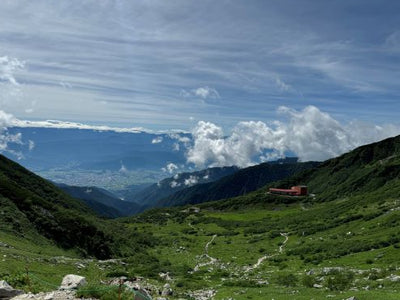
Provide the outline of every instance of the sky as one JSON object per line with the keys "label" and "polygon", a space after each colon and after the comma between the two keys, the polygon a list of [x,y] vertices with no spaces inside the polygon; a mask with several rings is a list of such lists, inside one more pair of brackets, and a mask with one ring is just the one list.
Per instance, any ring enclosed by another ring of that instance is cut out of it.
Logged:
{"label": "sky", "polygon": [[[171,0],[115,1],[107,0],[36,1],[4,0],[0,2],[0,109],[6,117],[32,121],[57,120],[102,126],[132,127],[159,130],[181,129],[186,131],[208,133],[217,127],[219,132],[210,139],[217,140],[222,136],[232,137],[239,131],[258,135],[266,130],[279,136],[285,130],[298,130],[285,136],[310,133],[319,136],[334,132],[333,137],[318,146],[322,148],[335,139],[340,145],[324,157],[335,155],[361,144],[399,133],[400,91],[400,1],[339,0],[335,1],[303,0],[290,1],[284,0],[221,0],[217,1]],[[280,148],[281,139],[272,145],[278,152],[297,146],[288,141]],[[309,125],[312,129],[301,132],[304,126],[293,126],[299,119],[307,123],[309,118],[317,121]],[[321,126],[326,130],[322,132],[314,132]],[[305,138],[302,150],[310,142]],[[203,161],[190,155],[198,164]]]}

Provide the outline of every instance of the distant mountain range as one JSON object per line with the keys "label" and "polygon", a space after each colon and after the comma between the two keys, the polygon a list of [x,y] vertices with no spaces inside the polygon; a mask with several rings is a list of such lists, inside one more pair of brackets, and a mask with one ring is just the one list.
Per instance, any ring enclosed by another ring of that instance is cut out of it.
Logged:
{"label": "distant mountain range", "polygon": [[218,167],[205,169],[200,171],[180,173],[168,178],[166,178],[157,183],[152,185],[137,193],[131,196],[130,200],[145,206],[155,206],[158,201],[179,191],[188,189],[187,188],[201,184],[213,182],[219,179],[232,174],[238,171],[238,167],[233,166],[231,167]]}
{"label": "distant mountain range", "polygon": [[238,171],[213,182],[196,185],[176,192],[168,196],[157,201],[155,207],[164,207],[191,204],[195,204],[224,199],[231,198],[246,194],[256,190],[264,186],[269,183],[289,177],[299,172],[317,167],[321,163],[317,162],[297,162],[296,158],[280,159],[275,162],[264,163],[254,166],[238,170]]}
{"label": "distant mountain range", "polygon": [[101,216],[110,218],[114,218],[126,216],[133,215],[143,210],[142,206],[139,205],[133,202],[124,201],[119,198],[108,191],[97,187],[86,187],[70,186],[63,184],[57,184],[62,190],[71,196],[77,199],[81,200],[95,211]]}

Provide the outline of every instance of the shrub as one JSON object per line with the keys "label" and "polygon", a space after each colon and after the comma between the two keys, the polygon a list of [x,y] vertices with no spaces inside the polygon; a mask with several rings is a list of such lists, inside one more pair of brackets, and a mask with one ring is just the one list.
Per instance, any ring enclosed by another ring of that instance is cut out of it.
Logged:
{"label": "shrub", "polygon": [[312,288],[317,282],[317,280],[315,276],[311,275],[306,275],[302,277],[302,283],[305,287]]}
{"label": "shrub", "polygon": [[331,291],[335,290],[342,291],[348,289],[352,283],[354,276],[353,272],[337,271],[331,274],[328,278],[327,282],[327,286]]}
{"label": "shrub", "polygon": [[297,285],[298,279],[294,274],[278,274],[276,278],[276,280],[277,284],[282,285],[286,287],[292,287]]}

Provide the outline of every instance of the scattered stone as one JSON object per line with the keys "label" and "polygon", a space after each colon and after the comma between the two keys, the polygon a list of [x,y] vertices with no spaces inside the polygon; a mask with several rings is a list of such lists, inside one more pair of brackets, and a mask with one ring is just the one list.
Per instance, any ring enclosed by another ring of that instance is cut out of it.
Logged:
{"label": "scattered stone", "polygon": [[354,296],[350,297],[345,300],[356,300],[358,299]]}
{"label": "scattered stone", "polygon": [[43,292],[36,294],[29,293],[27,294],[22,294],[15,297],[10,300],[76,300],[78,299],[83,300],[83,298],[76,298],[75,295],[75,291],[71,290],[65,290],[63,291],[55,291],[49,292],[47,293]]}
{"label": "scattered stone", "polygon": [[173,291],[168,283],[166,284],[165,284],[161,293],[161,296],[169,296],[173,295]]}
{"label": "scattered stone", "polygon": [[60,290],[67,290],[76,289],[81,286],[83,286],[87,284],[86,279],[85,277],[77,275],[71,274],[67,275],[63,278],[60,288],[58,289]]}
{"label": "scattered stone", "polygon": [[313,287],[316,288],[323,288],[323,286],[319,284],[313,284]]}
{"label": "scattered stone", "polygon": [[14,248],[13,247],[7,244],[8,243],[0,242],[0,247],[10,248]]}
{"label": "scattered stone", "polygon": [[77,263],[75,264],[78,269],[82,269],[86,267],[84,264],[80,263]]}
{"label": "scattered stone", "polygon": [[166,273],[160,272],[159,275],[160,278],[167,281],[171,281],[173,279],[169,276],[169,272]]}
{"label": "scattered stone", "polygon": [[9,299],[15,296],[23,293],[22,291],[14,289],[13,287],[9,285],[6,281],[2,280],[0,282],[0,299]]}
{"label": "scattered stone", "polygon": [[396,282],[400,281],[400,276],[392,274],[391,275],[387,277],[390,281],[395,282]]}
{"label": "scattered stone", "polygon": [[308,276],[313,275],[314,275],[315,271],[312,269],[308,271],[307,270],[306,275],[310,275]]}
{"label": "scattered stone", "polygon": [[187,293],[188,296],[197,300],[209,300],[213,299],[216,294],[216,291],[214,290],[199,290],[195,291],[192,291]]}

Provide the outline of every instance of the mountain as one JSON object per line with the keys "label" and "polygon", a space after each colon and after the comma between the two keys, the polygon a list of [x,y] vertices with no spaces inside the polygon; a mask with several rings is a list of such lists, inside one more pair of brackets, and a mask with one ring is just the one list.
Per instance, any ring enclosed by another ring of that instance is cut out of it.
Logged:
{"label": "mountain", "polygon": [[194,204],[230,198],[246,194],[262,187],[271,182],[283,179],[301,171],[317,167],[321,163],[315,162],[307,162],[303,163],[297,162],[297,158],[287,158],[289,159],[279,160],[275,162],[264,163],[254,166],[242,169],[230,175],[224,177],[216,181],[197,185],[183,189],[157,201],[156,206],[161,207],[190,204]]}
{"label": "mountain", "polygon": [[132,232],[118,224],[99,219],[91,209],[83,203],[71,197],[52,184],[0,154],[0,199],[1,203],[0,224],[1,230],[18,236],[22,236],[34,243],[42,241],[50,241],[65,249],[73,249],[84,255],[95,256],[99,258],[107,258],[133,252],[147,243],[148,239]]}
{"label": "mountain", "polygon": [[177,174],[172,177],[164,179],[157,183],[152,185],[133,195],[130,201],[134,201],[139,204],[151,207],[156,205],[157,201],[170,195],[176,192],[187,188],[188,187],[215,181],[221,178],[237,172],[240,168],[233,166],[231,167],[216,167],[194,172],[188,172]]}
{"label": "mountain", "polygon": [[113,218],[132,215],[142,210],[141,206],[135,203],[122,200],[108,191],[104,189],[96,187],[86,187],[70,186],[63,184],[57,184],[62,190],[72,197],[81,200],[95,211],[100,215],[106,217]]}
{"label": "mountain", "polygon": [[[264,299],[266,294],[276,299],[326,299],[334,295],[344,299],[399,299],[398,289],[400,280],[399,258],[400,240],[400,136],[357,148],[339,157],[325,161],[315,168],[302,171],[285,179],[271,183],[253,192],[233,198],[198,204],[195,209],[176,207],[154,209],[130,218],[128,222],[132,226],[142,226],[143,230],[163,239],[163,246],[156,246],[154,252],[159,259],[167,257],[172,266],[167,271],[174,272],[175,286],[177,294],[197,289],[214,290],[221,296],[239,294],[239,298]],[[301,197],[269,194],[268,187],[288,188],[298,184],[307,184],[311,195]]]}
{"label": "mountain", "polygon": [[385,140],[360,147],[350,152],[324,162],[320,166],[314,170],[310,170],[287,179],[279,183],[276,187],[287,187],[297,184],[303,184],[308,185],[310,192],[316,195],[316,201],[329,201],[343,197],[352,196],[364,193],[373,193],[377,190],[398,182],[400,175],[400,136],[386,139]]}

